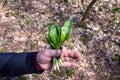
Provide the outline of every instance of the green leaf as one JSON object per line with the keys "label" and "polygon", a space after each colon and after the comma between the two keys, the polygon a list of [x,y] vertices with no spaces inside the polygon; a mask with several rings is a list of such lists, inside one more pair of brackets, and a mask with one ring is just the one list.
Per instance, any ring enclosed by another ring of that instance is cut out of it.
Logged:
{"label": "green leaf", "polygon": [[[70,21],[66,21],[63,27],[61,29],[58,25],[50,24],[48,36],[46,38],[52,49],[56,49],[56,50],[60,49],[61,46],[64,41],[68,39],[71,35],[72,31],[72,22]],[[56,72],[60,72],[60,71],[59,67],[63,65],[62,60],[57,57],[54,57],[53,60],[53,67]],[[69,75],[71,75],[71,72],[69,72]]]}
{"label": "green leaf", "polygon": [[68,68],[68,72],[67,70],[68,74],[67,72],[68,76],[72,76],[73,72],[74,73],[72,68]]}
{"label": "green leaf", "polygon": [[53,43],[49,37],[48,35],[46,38],[48,43],[50,44],[51,48],[55,49],[55,47]]}
{"label": "green leaf", "polygon": [[120,12],[120,8],[118,7],[116,7],[112,9],[112,11],[113,13]]}
{"label": "green leaf", "polygon": [[56,27],[58,36],[60,37],[61,33],[61,29],[60,26],[57,25]]}
{"label": "green leaf", "polygon": [[61,44],[71,36],[72,30],[72,22],[70,21],[66,21],[62,28],[61,29]]}
{"label": "green leaf", "polygon": [[52,74],[52,76],[55,80],[57,77],[57,75],[56,74]]}
{"label": "green leaf", "polygon": [[61,45],[60,42],[61,30],[60,26],[56,25],[58,26],[56,26],[57,32],[58,37],[57,44],[58,49],[60,49]]}
{"label": "green leaf", "polygon": [[33,48],[35,47],[35,43],[33,41],[31,44],[32,49]]}
{"label": "green leaf", "polygon": [[50,38],[52,42],[55,47],[55,49],[58,49],[58,44],[57,44],[59,40],[59,36],[57,32],[59,32],[57,30],[57,26],[55,25],[51,25],[49,29],[49,38]]}
{"label": "green leaf", "polygon": [[28,25],[32,23],[32,22],[33,21],[28,18],[24,19],[26,20],[26,24]]}

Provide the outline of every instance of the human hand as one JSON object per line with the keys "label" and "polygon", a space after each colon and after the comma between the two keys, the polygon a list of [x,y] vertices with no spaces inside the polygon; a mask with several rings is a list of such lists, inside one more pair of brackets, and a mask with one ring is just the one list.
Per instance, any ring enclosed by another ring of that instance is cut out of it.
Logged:
{"label": "human hand", "polygon": [[62,48],[62,52],[60,56],[60,57],[63,61],[63,66],[66,67],[74,67],[78,65],[79,64],[77,64],[73,61],[77,60],[80,60],[80,53],[76,51],[68,50],[64,47]]}
{"label": "human hand", "polygon": [[53,66],[52,62],[54,61],[52,61],[53,57],[60,57],[63,61],[63,66],[66,67],[74,67],[78,65],[74,62],[72,61],[77,60],[81,59],[80,58],[80,53],[78,52],[68,50],[64,47],[63,46],[62,50],[57,50],[47,49],[39,52],[37,56],[37,61],[38,59],[39,65],[40,65],[42,69],[48,70],[52,69],[52,64]]}

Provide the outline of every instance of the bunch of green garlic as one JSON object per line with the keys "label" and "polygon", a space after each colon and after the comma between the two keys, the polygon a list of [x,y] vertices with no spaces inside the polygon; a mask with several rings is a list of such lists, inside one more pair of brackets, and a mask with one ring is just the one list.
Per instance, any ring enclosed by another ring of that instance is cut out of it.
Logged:
{"label": "bunch of green garlic", "polygon": [[[64,27],[61,27],[57,25],[51,24],[49,28],[49,32],[47,38],[48,43],[49,43],[51,48],[54,49],[58,50],[62,47],[61,46],[65,41],[65,40],[69,39],[72,33],[72,22],[68,20],[69,21],[66,21],[63,26]],[[56,70],[60,72],[60,66],[63,66],[63,62],[61,58],[59,57],[54,57],[53,60],[53,68],[56,72]]]}

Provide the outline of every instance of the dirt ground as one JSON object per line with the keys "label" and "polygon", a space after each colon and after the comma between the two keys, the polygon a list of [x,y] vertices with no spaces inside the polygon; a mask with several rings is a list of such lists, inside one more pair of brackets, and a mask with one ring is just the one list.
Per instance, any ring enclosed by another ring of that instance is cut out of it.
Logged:
{"label": "dirt ground", "polygon": [[[93,7],[89,13],[87,19],[86,19],[84,24],[81,25],[80,21],[81,21],[83,14],[91,0],[37,0],[25,0],[27,4],[25,4],[21,2],[23,0],[6,0],[8,2],[4,2],[5,0],[0,0],[0,52],[13,52],[38,51],[47,48],[49,46],[46,40],[46,36],[48,32],[48,28],[50,23],[53,23],[58,24],[62,26],[66,20],[71,20],[73,23],[73,32],[72,36],[69,40],[65,42],[64,46],[68,48],[68,49],[77,50],[81,53],[81,61],[77,62],[80,66],[75,68],[71,71],[65,68],[62,68],[62,72],[57,74],[53,74],[53,72],[46,71],[42,74],[38,75],[34,74],[30,75],[25,75],[24,78],[22,76],[13,78],[3,78],[0,80],[120,80],[120,0],[98,0]],[[83,1],[83,3],[80,2]]]}

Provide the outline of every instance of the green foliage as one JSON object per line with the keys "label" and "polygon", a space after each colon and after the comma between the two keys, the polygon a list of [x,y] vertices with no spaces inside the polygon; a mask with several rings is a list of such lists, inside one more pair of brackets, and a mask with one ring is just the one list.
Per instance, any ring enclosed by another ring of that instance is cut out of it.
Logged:
{"label": "green foliage", "polygon": [[61,28],[57,28],[59,27],[55,25],[51,25],[49,29],[49,38],[51,42],[49,43],[53,44],[50,46],[55,49],[59,49],[60,47],[60,41],[59,43],[60,40],[60,36],[59,38],[60,34],[61,29],[60,31],[59,29]]}
{"label": "green foliage", "polygon": [[27,26],[28,25],[32,23],[32,22],[33,21],[28,18],[25,18]]}
{"label": "green foliage", "polygon": [[72,76],[73,74],[74,73],[72,68],[68,68],[67,74],[68,76]]}
{"label": "green foliage", "polygon": [[33,41],[31,44],[32,49],[33,48],[35,47],[35,43]]}
{"label": "green foliage", "polygon": [[112,9],[112,11],[113,13],[120,12],[120,8],[118,7],[116,7]]}
{"label": "green foliage", "polygon": [[57,75],[53,73],[52,76],[55,80],[57,77]]}
{"label": "green foliage", "polygon": [[61,40],[60,38],[61,45],[65,40],[69,39],[70,35],[71,37],[72,29],[72,25],[71,21],[66,21],[62,28],[61,29],[61,38],[60,36]]}
{"label": "green foliage", "polygon": [[72,29],[72,25],[71,21],[66,21],[62,28],[61,28],[57,25],[51,24],[49,28],[49,33],[47,37],[47,40],[52,48],[54,49],[58,49],[56,50],[60,49],[61,45],[63,44],[65,40],[69,39],[70,35],[71,37]]}
{"label": "green foliage", "polygon": [[[72,31],[72,22],[70,21],[66,21],[62,28],[57,25],[51,24],[50,24],[48,36],[46,38],[51,47],[52,48],[57,50],[60,49],[61,45],[65,42],[64,41],[70,38]],[[63,65],[63,63],[61,59],[59,58],[54,57],[53,60],[53,67],[55,71],[56,69],[59,73],[60,71],[59,67]]]}

